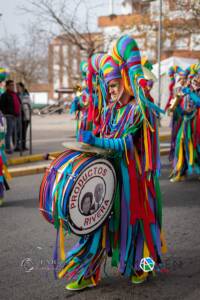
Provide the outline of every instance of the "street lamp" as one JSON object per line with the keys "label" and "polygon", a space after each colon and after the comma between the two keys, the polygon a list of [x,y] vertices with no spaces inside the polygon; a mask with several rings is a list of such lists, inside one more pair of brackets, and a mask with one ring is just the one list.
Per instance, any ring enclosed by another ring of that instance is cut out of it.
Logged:
{"label": "street lamp", "polygon": [[161,56],[162,38],[162,0],[143,0],[143,2],[152,2],[159,1],[159,14],[158,31],[158,37],[157,52],[158,70],[158,105],[160,108],[161,104]]}

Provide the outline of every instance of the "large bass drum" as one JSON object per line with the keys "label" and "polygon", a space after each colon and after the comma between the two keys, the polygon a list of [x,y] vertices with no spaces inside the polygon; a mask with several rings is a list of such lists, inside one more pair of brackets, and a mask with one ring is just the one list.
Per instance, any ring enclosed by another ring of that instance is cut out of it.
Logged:
{"label": "large bass drum", "polygon": [[116,184],[116,174],[111,160],[104,157],[102,151],[101,154],[93,152],[97,151],[91,147],[91,151],[87,150],[88,153],[81,152],[81,147],[78,147],[78,150],[67,150],[54,160],[46,172],[43,178],[40,189],[40,209],[46,220],[53,224],[61,219],[63,222],[65,227],[71,229],[75,234],[80,235],[90,234],[101,226],[108,217],[111,212],[113,204]]}

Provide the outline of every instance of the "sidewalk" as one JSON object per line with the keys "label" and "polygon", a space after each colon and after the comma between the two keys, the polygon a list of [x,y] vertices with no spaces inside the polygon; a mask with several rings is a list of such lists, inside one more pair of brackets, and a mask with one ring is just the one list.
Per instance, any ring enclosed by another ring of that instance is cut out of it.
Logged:
{"label": "sidewalk", "polygon": [[[73,141],[75,137],[76,123],[73,115],[67,114],[63,114],[59,115],[55,113],[54,115],[38,116],[33,116],[32,121],[32,144],[33,154],[43,154],[56,151],[60,151],[65,150],[61,143],[68,141]],[[168,126],[169,122],[164,120],[162,122],[163,126],[160,129],[160,134],[166,134],[171,132]],[[19,152],[15,152],[11,155],[7,155],[8,159],[11,158],[20,157]],[[27,152],[23,152],[23,156],[29,155],[29,151],[25,151]],[[27,144],[28,147],[28,141]]]}
{"label": "sidewalk", "polygon": [[[32,116],[32,154],[47,153],[55,151],[60,151],[65,150],[61,143],[68,141],[73,140],[75,136],[76,123],[73,116],[68,114],[60,114],[62,115],[54,114],[56,115],[44,116]],[[15,152],[11,155],[7,155],[8,158],[20,157],[20,152]],[[29,151],[23,152],[23,156],[29,155]],[[29,143],[27,140],[27,145],[29,149]],[[29,136],[27,133],[27,139]]]}

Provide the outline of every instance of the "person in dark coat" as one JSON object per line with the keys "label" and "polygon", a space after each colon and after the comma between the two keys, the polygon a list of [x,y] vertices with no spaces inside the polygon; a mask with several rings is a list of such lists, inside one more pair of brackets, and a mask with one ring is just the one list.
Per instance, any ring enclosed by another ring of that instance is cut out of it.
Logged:
{"label": "person in dark coat", "polygon": [[15,135],[16,129],[17,119],[18,121],[20,117],[21,105],[20,100],[17,94],[15,93],[14,88],[14,81],[12,80],[7,80],[6,83],[6,91],[1,95],[0,100],[0,109],[5,117],[6,119],[6,130],[5,143],[6,153],[10,154],[12,153],[11,142],[12,137]]}

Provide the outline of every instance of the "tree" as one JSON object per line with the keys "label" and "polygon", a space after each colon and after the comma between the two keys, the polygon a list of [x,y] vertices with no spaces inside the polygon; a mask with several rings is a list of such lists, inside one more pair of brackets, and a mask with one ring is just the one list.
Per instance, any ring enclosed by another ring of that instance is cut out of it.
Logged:
{"label": "tree", "polygon": [[[177,6],[179,10],[180,10],[182,15],[189,17],[189,20],[182,22],[182,30],[187,34],[200,35],[200,0],[177,0]],[[194,44],[197,44],[194,46],[199,46],[200,44],[200,39],[198,36],[198,38],[194,40]]]}
{"label": "tree", "polygon": [[[98,52],[101,48],[103,43],[103,38],[101,34],[93,34],[90,29],[91,10],[88,6],[86,1],[76,0],[73,1],[73,9],[72,6],[72,1],[62,0],[59,1],[55,0],[30,0],[27,6],[20,8],[25,12],[35,16],[44,31],[46,27],[49,33],[50,30],[54,36],[62,34],[62,39],[71,44],[78,46],[80,50],[86,53],[87,57],[90,57],[94,52]],[[77,13],[80,9],[82,12],[82,17],[78,19]]]}
{"label": "tree", "polygon": [[44,38],[42,32],[38,31],[35,25],[29,27],[22,40],[18,37],[14,35],[7,37],[2,38],[0,41],[1,46],[0,49],[0,64],[7,67],[10,71],[10,77],[17,81],[22,81],[28,86],[33,83],[38,83],[45,80],[43,79],[47,78],[47,63],[48,59],[47,54],[47,42]]}
{"label": "tree", "polygon": [[[183,47],[194,50],[199,50],[200,40],[200,0],[169,0],[167,1],[163,1],[162,24],[162,52],[168,51],[172,51],[175,49],[182,49],[177,47],[184,43],[186,44]],[[150,1],[147,1],[146,12],[141,14],[141,10],[136,10],[136,4],[141,6],[145,4],[145,1],[134,1],[126,0],[125,2],[134,5],[133,13],[127,17],[127,21],[129,18],[129,24],[120,27],[122,31],[128,31],[136,37],[144,36],[145,44],[145,48],[149,50],[153,50],[154,53],[156,53],[156,40],[158,28],[158,15],[159,17],[158,1],[152,2],[152,6],[150,11]]]}

